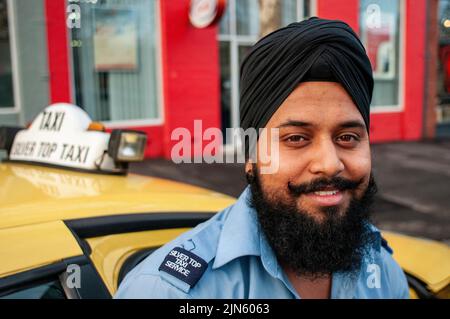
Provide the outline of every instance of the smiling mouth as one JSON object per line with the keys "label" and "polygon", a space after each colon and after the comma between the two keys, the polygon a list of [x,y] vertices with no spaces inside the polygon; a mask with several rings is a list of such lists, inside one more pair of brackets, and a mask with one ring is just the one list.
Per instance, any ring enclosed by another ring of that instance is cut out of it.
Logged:
{"label": "smiling mouth", "polygon": [[345,189],[344,191],[335,189],[331,189],[329,190],[324,190],[312,192],[305,194],[306,197],[317,205],[322,206],[335,206],[341,204],[343,201]]}
{"label": "smiling mouth", "polygon": [[333,190],[331,191],[317,191],[312,193],[319,196],[328,196],[337,194],[340,191],[338,190]]}

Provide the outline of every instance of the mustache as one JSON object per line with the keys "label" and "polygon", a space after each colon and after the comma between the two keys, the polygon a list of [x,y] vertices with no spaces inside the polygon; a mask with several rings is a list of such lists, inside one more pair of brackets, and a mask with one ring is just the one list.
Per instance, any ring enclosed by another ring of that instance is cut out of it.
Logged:
{"label": "mustache", "polygon": [[363,178],[357,181],[352,181],[352,180],[340,177],[335,177],[330,179],[324,178],[320,178],[307,183],[303,183],[295,185],[288,181],[288,188],[291,193],[295,196],[300,196],[300,195],[322,190],[323,189],[329,187],[342,191],[347,190],[353,190],[358,188],[363,182]]}

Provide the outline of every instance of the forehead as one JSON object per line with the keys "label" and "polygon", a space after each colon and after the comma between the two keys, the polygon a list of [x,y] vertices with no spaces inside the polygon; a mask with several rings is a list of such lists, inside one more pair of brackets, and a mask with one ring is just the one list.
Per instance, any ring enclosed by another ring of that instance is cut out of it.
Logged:
{"label": "forehead", "polygon": [[281,105],[268,122],[267,127],[276,127],[288,121],[298,121],[310,123],[315,127],[332,127],[338,125],[343,122],[354,121],[358,121],[364,124],[363,118],[357,107],[345,89],[339,83],[333,82],[303,82],[291,93]]}

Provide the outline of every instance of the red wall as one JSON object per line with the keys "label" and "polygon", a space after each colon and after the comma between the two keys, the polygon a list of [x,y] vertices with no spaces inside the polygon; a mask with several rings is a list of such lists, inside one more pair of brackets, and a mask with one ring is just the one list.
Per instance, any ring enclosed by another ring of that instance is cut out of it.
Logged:
{"label": "red wall", "polygon": [[[178,142],[170,140],[172,130],[178,127],[186,127],[193,133],[193,124],[195,119],[202,119],[203,130],[209,127],[220,127],[220,71],[217,34],[217,26],[201,29],[194,28],[190,23],[188,16],[190,0],[178,0],[176,1],[160,1],[161,7],[161,24],[164,103],[164,120],[165,118],[163,148],[165,157],[169,159],[172,146]],[[201,143],[201,140],[197,140],[193,143]]]}
{"label": "red wall", "polygon": [[425,85],[426,50],[425,46],[426,32],[426,21],[427,7],[426,0],[416,0],[414,1],[406,1],[406,23],[405,27],[406,33],[405,48],[405,74],[404,78],[405,92],[405,110],[402,117],[402,139],[407,140],[416,140],[421,138],[422,134]]}
{"label": "red wall", "polygon": [[317,0],[317,15],[322,18],[329,19],[337,19],[345,21],[351,28],[355,30],[359,30],[359,0],[344,0],[346,1],[338,0]]}
{"label": "red wall", "polygon": [[[415,140],[420,139],[422,135],[422,131],[424,100],[424,92],[425,88],[424,84],[425,52],[426,8],[426,0],[415,0],[413,1],[405,1],[404,12],[401,11],[401,16],[405,23],[405,29],[404,41],[400,46],[404,51],[404,55],[400,57],[400,63],[403,63],[404,72],[403,79],[403,111],[399,112],[385,113],[376,113],[371,115],[371,141],[375,142],[401,140]],[[338,19],[345,21],[359,34],[359,0],[317,0],[317,15],[323,18]]]}
{"label": "red wall", "polygon": [[49,71],[49,79],[50,83],[49,90],[50,103],[65,102],[71,102],[71,93],[69,60],[68,55],[69,51],[68,40],[68,30],[66,24],[66,4],[64,0],[45,0],[45,10],[47,30],[48,63]]}

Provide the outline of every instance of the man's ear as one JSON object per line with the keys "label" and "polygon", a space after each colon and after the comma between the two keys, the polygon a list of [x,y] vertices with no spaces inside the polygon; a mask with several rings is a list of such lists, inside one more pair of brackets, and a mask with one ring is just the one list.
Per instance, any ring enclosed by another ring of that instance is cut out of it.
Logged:
{"label": "man's ear", "polygon": [[245,164],[245,176],[248,183],[248,184],[252,184],[254,182],[255,174],[256,173],[253,168],[254,164],[251,160],[247,160],[247,161]]}
{"label": "man's ear", "polygon": [[250,159],[246,161],[245,166],[245,173],[248,174],[250,173],[251,174],[253,170],[252,167],[252,162]]}

